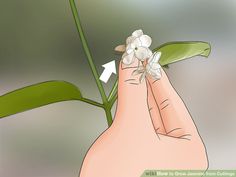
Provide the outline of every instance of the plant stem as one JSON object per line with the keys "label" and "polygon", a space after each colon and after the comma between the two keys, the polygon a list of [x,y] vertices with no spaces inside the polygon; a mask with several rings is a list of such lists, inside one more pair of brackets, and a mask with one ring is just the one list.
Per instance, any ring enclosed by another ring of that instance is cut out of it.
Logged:
{"label": "plant stem", "polygon": [[104,108],[104,105],[95,101],[85,98],[82,98],[79,100],[89,104],[103,108]]}
{"label": "plant stem", "polygon": [[118,95],[117,91],[117,89],[115,93],[109,102],[111,109],[116,100]]}
{"label": "plant stem", "polygon": [[106,114],[108,126],[110,127],[113,121],[112,118],[111,110],[110,106],[106,106],[108,107],[104,108]]}
{"label": "plant stem", "polygon": [[117,94],[118,89],[117,91],[118,87],[118,78],[117,78],[109,95],[108,100],[110,106],[112,109],[112,107],[115,102],[117,98],[117,96],[118,92]]}
{"label": "plant stem", "polygon": [[117,78],[110,93],[108,97],[108,101],[109,103],[115,93],[117,92],[118,83],[118,79]]}
{"label": "plant stem", "polygon": [[107,99],[104,89],[100,80],[99,81],[99,76],[96,68],[93,61],[88,45],[82,28],[79,16],[78,11],[76,7],[75,1],[73,0],[69,0],[71,8],[75,22],[77,29],[78,32],[81,40],[84,51],[88,60],[89,65],[91,69],[98,88],[101,96],[102,98],[103,103],[106,104],[108,100]]}
{"label": "plant stem", "polygon": [[78,12],[78,10],[76,7],[75,1],[73,0],[69,0],[72,12],[75,22],[82,44],[83,48],[87,58],[90,68],[92,72],[101,96],[103,103],[103,104],[98,103],[92,100],[84,98],[81,100],[92,105],[102,107],[105,111],[108,125],[109,127],[112,123],[112,120],[111,107],[109,103],[102,84],[100,80],[99,81],[99,76],[97,70],[93,61],[92,56],[87,43],[82,27]]}

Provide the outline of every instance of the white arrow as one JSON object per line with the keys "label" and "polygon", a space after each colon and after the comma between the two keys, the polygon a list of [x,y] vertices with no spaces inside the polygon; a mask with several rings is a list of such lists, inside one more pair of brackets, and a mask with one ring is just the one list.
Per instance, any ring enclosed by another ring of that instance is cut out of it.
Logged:
{"label": "white arrow", "polygon": [[115,60],[112,61],[107,63],[103,65],[101,65],[105,68],[99,79],[104,82],[107,83],[107,82],[111,76],[113,72],[115,75],[116,73],[116,65]]}

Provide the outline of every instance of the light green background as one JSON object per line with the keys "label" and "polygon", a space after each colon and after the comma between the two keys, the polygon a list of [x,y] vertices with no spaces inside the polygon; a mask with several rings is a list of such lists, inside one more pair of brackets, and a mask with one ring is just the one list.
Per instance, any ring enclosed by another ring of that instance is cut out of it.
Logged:
{"label": "light green background", "polygon": [[[236,49],[236,1],[232,0],[164,0],[121,0],[117,1],[111,0],[80,0],[79,5],[81,19],[97,66],[100,73],[103,69],[101,65],[114,59],[118,61],[119,57],[114,54],[113,49],[117,44],[122,44],[128,35],[136,29],[142,28],[144,32],[153,38],[153,48],[165,42],[181,40],[202,40],[212,43],[212,52],[209,59],[199,57],[172,65],[167,72],[173,84],[186,103],[197,125],[207,147],[211,169],[235,169],[236,143],[236,110]],[[68,0],[0,0],[0,94],[31,84],[43,81],[57,79],[72,82],[80,87],[84,95],[100,101],[99,95],[83,53],[70,10]],[[67,102],[55,104],[19,114],[0,120],[0,176],[7,177],[76,177],[83,158],[87,150],[92,143],[107,126],[103,111],[80,102]],[[114,76],[105,86],[108,92],[114,80]]]}

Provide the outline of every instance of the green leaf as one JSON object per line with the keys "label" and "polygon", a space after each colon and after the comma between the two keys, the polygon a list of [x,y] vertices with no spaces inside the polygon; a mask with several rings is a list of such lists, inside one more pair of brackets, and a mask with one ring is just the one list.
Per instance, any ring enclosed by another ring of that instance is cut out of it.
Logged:
{"label": "green leaf", "polygon": [[40,83],[25,87],[6,94],[1,96],[0,97],[0,118],[28,110],[46,105],[53,103],[64,101],[73,100],[82,100],[81,92],[79,90],[76,86],[70,83],[63,81],[49,81],[41,83]]}
{"label": "green leaf", "polygon": [[172,63],[180,61],[186,59],[196,56],[201,56],[208,57],[210,53],[211,49],[211,47],[209,43],[203,42],[199,42],[188,41],[184,42],[172,42],[166,43],[157,48],[153,50],[154,52],[157,51],[162,53],[159,61],[160,65],[165,66],[165,67]]}

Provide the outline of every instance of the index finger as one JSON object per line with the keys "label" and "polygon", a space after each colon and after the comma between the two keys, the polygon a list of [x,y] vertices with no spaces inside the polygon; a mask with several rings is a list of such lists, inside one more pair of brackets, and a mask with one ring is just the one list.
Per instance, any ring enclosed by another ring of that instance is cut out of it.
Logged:
{"label": "index finger", "polygon": [[182,100],[171,84],[166,74],[162,68],[161,72],[162,74],[161,79],[157,80],[153,79],[152,77],[148,76],[148,81],[151,87],[153,95],[159,108],[160,112],[166,132],[166,134],[172,136],[179,137],[187,135],[198,134],[196,127],[187,108]]}

